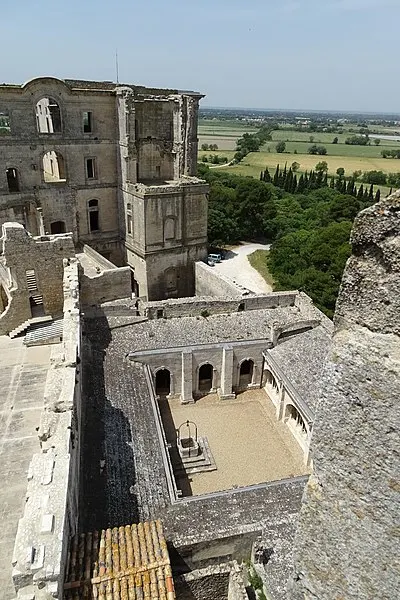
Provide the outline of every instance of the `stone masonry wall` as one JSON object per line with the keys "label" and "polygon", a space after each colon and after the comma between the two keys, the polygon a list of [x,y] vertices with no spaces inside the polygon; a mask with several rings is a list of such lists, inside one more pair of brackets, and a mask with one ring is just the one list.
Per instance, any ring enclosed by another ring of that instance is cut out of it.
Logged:
{"label": "stone masonry wall", "polygon": [[3,227],[2,241],[3,245],[3,267],[8,270],[11,279],[9,291],[10,297],[10,302],[6,310],[0,317],[0,334],[5,334],[32,317],[29,300],[29,294],[26,274],[26,270],[34,270],[37,287],[37,293],[43,297],[43,304],[44,314],[55,316],[60,315],[63,310],[63,259],[75,256],[75,251],[71,235],[67,234],[52,236],[32,237],[19,223],[5,223]]}
{"label": "stone masonry wall", "polygon": [[242,296],[244,289],[237,285],[231,280],[219,273],[214,272],[212,267],[209,266],[202,262],[195,262],[195,285],[196,295],[201,296],[209,296],[239,298]]}
{"label": "stone masonry wall", "polygon": [[392,599],[400,595],[399,531],[400,463],[398,448],[400,428],[400,338],[400,192],[359,213],[355,221],[351,237],[353,253],[346,266],[336,309],[333,347],[326,364],[320,403],[317,411],[311,445],[313,472],[305,492],[295,543],[295,577],[290,586],[290,599],[337,600]]}
{"label": "stone masonry wall", "polygon": [[45,392],[45,407],[42,414],[39,435],[42,451],[33,456],[28,473],[28,485],[23,517],[19,521],[13,556],[13,579],[19,599],[40,600],[51,598],[61,599],[69,538],[78,531],[79,465],[81,426],[80,338],[79,286],[77,263],[74,259],[69,266],[65,261],[63,342],[52,347],[52,364],[47,377]]}

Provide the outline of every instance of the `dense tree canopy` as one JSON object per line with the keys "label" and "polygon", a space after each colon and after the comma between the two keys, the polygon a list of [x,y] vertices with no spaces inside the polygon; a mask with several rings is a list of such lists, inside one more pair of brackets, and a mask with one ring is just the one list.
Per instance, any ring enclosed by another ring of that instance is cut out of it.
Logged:
{"label": "dense tree canopy", "polygon": [[349,238],[353,219],[359,211],[375,201],[371,187],[355,189],[353,179],[347,182],[343,178],[345,193],[329,186],[321,171],[320,187],[315,189],[317,178],[308,177],[306,186],[303,179],[303,187],[294,194],[285,190],[293,176],[291,169],[282,171],[278,167],[274,177],[278,185],[273,185],[271,174],[262,173],[262,180],[258,181],[250,177],[242,177],[220,172],[201,165],[199,169],[200,173],[210,184],[209,208],[209,242],[221,246],[243,240],[263,238],[272,243],[269,259],[269,268],[276,282],[276,289],[299,289],[305,291],[328,316],[332,316],[344,266],[350,254]]}

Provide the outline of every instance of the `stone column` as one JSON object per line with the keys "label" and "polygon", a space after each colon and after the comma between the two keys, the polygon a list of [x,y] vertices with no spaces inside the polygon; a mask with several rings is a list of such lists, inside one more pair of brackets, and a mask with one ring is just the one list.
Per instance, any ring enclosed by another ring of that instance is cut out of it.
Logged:
{"label": "stone column", "polygon": [[219,395],[220,399],[232,399],[236,397],[232,390],[233,366],[233,350],[232,346],[224,346],[223,351],[222,363],[221,376],[221,386],[219,390]]}
{"label": "stone column", "polygon": [[192,377],[192,373],[193,369],[192,364],[192,353],[189,349],[182,352],[182,364],[181,387],[181,401],[183,404],[187,403],[194,402],[192,390],[193,390]]}

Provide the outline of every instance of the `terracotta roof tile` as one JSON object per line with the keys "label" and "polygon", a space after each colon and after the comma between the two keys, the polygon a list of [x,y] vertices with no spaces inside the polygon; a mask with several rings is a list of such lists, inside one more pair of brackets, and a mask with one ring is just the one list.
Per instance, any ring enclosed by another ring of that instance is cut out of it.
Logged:
{"label": "terracotta roof tile", "polygon": [[175,593],[169,556],[161,522],[157,520],[84,534],[77,535],[71,540],[64,593],[64,600],[175,600]]}

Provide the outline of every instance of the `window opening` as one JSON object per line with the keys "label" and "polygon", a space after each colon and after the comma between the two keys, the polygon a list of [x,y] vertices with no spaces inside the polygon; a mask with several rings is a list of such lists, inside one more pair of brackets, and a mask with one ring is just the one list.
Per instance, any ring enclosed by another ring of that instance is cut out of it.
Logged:
{"label": "window opening", "polygon": [[18,172],[16,169],[11,167],[6,170],[7,181],[8,185],[9,192],[13,193],[21,191],[20,190]]}
{"label": "window opening", "polygon": [[63,157],[60,152],[53,151],[49,151],[44,154],[42,164],[43,162],[43,176],[46,183],[62,182],[66,182],[65,162]]}
{"label": "window opening", "polygon": [[50,224],[50,228],[51,234],[61,234],[66,232],[66,226],[64,221],[55,221]]}
{"label": "window opening", "polygon": [[10,132],[10,119],[8,113],[0,111],[0,135],[2,134],[6,134]]}
{"label": "window opening", "polygon": [[89,228],[90,232],[98,231],[100,229],[99,224],[99,217],[98,200],[90,200],[88,204],[89,216]]}
{"label": "window opening", "polygon": [[83,114],[83,129],[84,133],[91,133],[92,131],[92,112],[90,111],[84,111]]}
{"label": "window opening", "polygon": [[88,179],[95,179],[96,177],[96,168],[95,159],[93,158],[87,158],[86,161],[86,174]]}
{"label": "window opening", "polygon": [[38,132],[47,134],[60,133],[61,131],[61,113],[60,108],[56,100],[50,97],[43,97],[36,105],[36,116]]}

